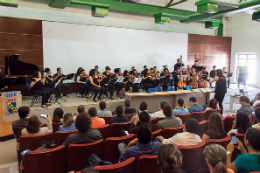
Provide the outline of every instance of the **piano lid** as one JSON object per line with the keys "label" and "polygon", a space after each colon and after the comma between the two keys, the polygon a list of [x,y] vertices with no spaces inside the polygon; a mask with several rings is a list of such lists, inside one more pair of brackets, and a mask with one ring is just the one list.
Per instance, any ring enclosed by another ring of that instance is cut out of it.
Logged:
{"label": "piano lid", "polygon": [[27,63],[19,60],[19,54],[16,54],[12,55],[5,55],[5,75],[9,75],[7,76],[10,77],[10,75],[20,75],[32,75],[34,71],[39,71],[39,67],[33,64]]}

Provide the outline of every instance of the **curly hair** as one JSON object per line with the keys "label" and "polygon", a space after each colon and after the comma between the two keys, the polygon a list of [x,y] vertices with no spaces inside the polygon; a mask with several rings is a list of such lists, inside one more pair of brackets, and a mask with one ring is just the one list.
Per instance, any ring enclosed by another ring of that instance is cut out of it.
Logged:
{"label": "curly hair", "polygon": [[75,126],[78,130],[80,132],[84,133],[90,130],[92,122],[92,120],[89,114],[87,113],[80,113],[77,117],[76,119]]}

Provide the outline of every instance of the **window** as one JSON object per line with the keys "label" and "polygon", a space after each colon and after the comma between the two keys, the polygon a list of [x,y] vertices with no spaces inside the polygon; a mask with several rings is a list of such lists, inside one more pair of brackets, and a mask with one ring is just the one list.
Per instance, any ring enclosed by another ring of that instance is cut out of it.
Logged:
{"label": "window", "polygon": [[247,84],[254,84],[256,79],[256,63],[257,65],[256,59],[256,55],[254,54],[238,54],[238,58],[237,67],[247,67],[248,71],[248,77]]}

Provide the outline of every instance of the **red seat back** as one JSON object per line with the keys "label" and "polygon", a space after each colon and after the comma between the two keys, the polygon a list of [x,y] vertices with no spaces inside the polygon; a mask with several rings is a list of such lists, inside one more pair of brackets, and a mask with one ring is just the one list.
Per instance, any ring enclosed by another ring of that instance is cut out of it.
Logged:
{"label": "red seat back", "polygon": [[173,137],[175,134],[183,132],[184,125],[182,125],[180,126],[168,128],[164,128],[162,131],[162,136],[166,139]]}
{"label": "red seat back", "polygon": [[193,118],[197,120],[199,122],[204,121],[205,117],[205,111],[203,112],[195,112],[191,113],[191,118]]}
{"label": "red seat back", "polygon": [[102,117],[99,117],[104,119],[106,124],[109,124],[112,118],[113,118],[117,115],[114,115],[110,116],[100,116]]}
{"label": "red seat back", "polygon": [[78,130],[71,130],[69,131],[59,131],[55,132],[54,137],[54,143],[58,145],[57,146],[61,145],[65,142],[67,138],[71,133],[74,133]]}
{"label": "red seat back", "polygon": [[205,148],[205,142],[202,142],[196,145],[190,146],[177,146],[177,148],[181,151],[182,155],[182,170],[189,171],[190,171],[194,170],[200,166],[201,162],[202,159],[204,154],[203,155],[203,151]]}
{"label": "red seat back", "polygon": [[229,134],[227,137],[220,139],[209,139],[206,141],[206,145],[215,144],[217,144],[223,146],[225,149],[226,147],[229,143],[231,140],[231,138]]}
{"label": "red seat back", "polygon": [[118,162],[120,155],[118,149],[118,144],[123,142],[124,143],[127,145],[131,140],[135,139],[135,135],[133,134],[131,134],[126,136],[120,137],[110,137],[106,139],[104,143],[103,160],[112,162],[113,163],[118,163]]}
{"label": "red seat back", "polygon": [[88,159],[92,154],[96,154],[99,158],[102,158],[103,140],[101,139],[94,142],[82,144],[70,144],[68,148],[67,160],[68,164],[68,172],[74,170],[75,172],[83,169],[88,166]]}
{"label": "red seat back", "polygon": [[143,155],[139,157],[137,162],[136,171],[135,173],[160,173],[160,169],[158,164],[157,161],[157,155]]}
{"label": "red seat back", "polygon": [[127,131],[132,123],[134,121],[130,121],[126,122],[120,123],[115,123],[111,124],[110,129],[110,137],[118,137],[122,136],[121,134],[122,130],[126,130]]}
{"label": "red seat back", "polygon": [[205,116],[204,120],[208,120],[210,115],[211,114],[215,112],[218,112],[219,114],[219,110],[221,115],[221,108],[219,109],[210,109],[205,111]]}
{"label": "red seat back", "polygon": [[179,117],[182,121],[182,122],[184,125],[189,118],[190,118],[191,114],[192,113],[188,113],[186,114],[176,114],[173,116]]}
{"label": "red seat back", "polygon": [[109,137],[109,134],[110,124],[106,124],[104,127],[98,128],[96,129],[102,134],[103,138],[104,139],[105,139]]}
{"label": "red seat back", "polygon": [[62,125],[62,122],[52,122],[53,132],[54,135],[56,131],[59,131],[59,126]]}
{"label": "red seat back", "polygon": [[205,121],[205,120],[201,122],[199,122],[199,126],[197,134],[202,137],[202,136],[204,133],[208,128],[208,124],[209,120]]}
{"label": "red seat back", "polygon": [[131,114],[124,114],[125,117],[129,118],[130,121],[132,117],[138,113],[133,113]]}
{"label": "red seat back", "polygon": [[156,124],[160,121],[165,119],[165,117],[158,117],[156,118],[151,120],[151,124]]}
{"label": "red seat back", "polygon": [[99,173],[134,173],[135,171],[136,163],[136,159],[133,157],[130,158],[123,162],[110,165],[99,166],[93,167],[98,170]]}
{"label": "red seat back", "polygon": [[[241,151],[239,150],[235,147],[234,152],[233,150],[231,161],[233,162],[240,153],[241,155]],[[243,144],[245,149],[247,150],[247,148],[244,143],[244,140],[245,134],[236,134],[236,136]]]}
{"label": "red seat back", "polygon": [[45,150],[35,151],[29,151],[25,153],[23,164],[24,170],[25,173],[63,173],[67,170],[65,169],[66,161],[66,146],[62,145],[55,148]]}
{"label": "red seat back", "polygon": [[152,135],[151,139],[153,142],[154,139],[162,134],[162,129],[159,129],[157,130],[153,132],[152,131]]}
{"label": "red seat back", "polygon": [[236,117],[234,116],[228,116],[223,118],[222,117],[225,132],[227,133],[232,129],[233,121],[234,121]]}

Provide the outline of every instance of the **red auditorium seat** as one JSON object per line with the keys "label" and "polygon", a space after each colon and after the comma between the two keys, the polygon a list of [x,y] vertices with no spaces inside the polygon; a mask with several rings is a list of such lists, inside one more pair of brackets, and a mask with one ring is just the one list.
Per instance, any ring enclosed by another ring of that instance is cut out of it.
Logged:
{"label": "red auditorium seat", "polygon": [[124,114],[125,117],[126,115],[127,119],[128,117],[130,121],[132,117],[138,113],[133,113],[131,114]]}
{"label": "red auditorium seat", "polygon": [[197,120],[199,122],[204,121],[205,117],[205,111],[201,112],[195,112],[191,113],[191,118],[193,118]]}
{"label": "red auditorium seat", "polygon": [[103,140],[101,139],[94,142],[82,144],[70,144],[68,148],[67,158],[68,166],[68,172],[74,170],[75,172],[83,169],[88,166],[88,159],[92,154],[96,154],[99,158],[102,158]]}
{"label": "red auditorium seat", "polygon": [[59,131],[55,132],[54,137],[54,143],[58,145],[56,146],[62,145],[66,140],[69,135],[73,133],[77,132],[77,130],[70,130],[68,131]]}
{"label": "red auditorium seat", "polygon": [[119,137],[110,137],[106,139],[105,139],[104,143],[103,160],[112,162],[113,163],[118,163],[118,162],[120,155],[118,149],[118,144],[122,142],[125,142],[123,143],[128,144],[131,140],[135,139],[135,135],[134,134],[130,134],[130,135]]}
{"label": "red auditorium seat", "polygon": [[225,132],[227,133],[232,129],[233,121],[234,121],[236,117],[234,116],[228,116],[223,118],[222,117]]}
{"label": "red auditorium seat", "polygon": [[121,135],[122,130],[126,130],[127,131],[132,123],[133,123],[133,121],[129,121],[127,122],[119,123],[115,123],[111,124],[110,129],[110,137],[120,137]]}
{"label": "red auditorium seat", "polygon": [[196,145],[188,146],[177,146],[177,148],[181,151],[182,155],[182,170],[187,171],[187,172],[190,171],[197,169],[201,165],[201,161],[204,156],[203,151],[205,148],[205,142],[202,142]]}
{"label": "red auditorium seat", "polygon": [[206,145],[215,144],[216,144],[223,146],[226,150],[226,147],[229,143],[231,140],[231,138],[229,134],[227,137],[220,139],[209,139],[206,141]]}
{"label": "red auditorium seat", "polygon": [[66,172],[66,147],[63,145],[60,146],[55,148],[45,150],[35,151],[29,151],[25,153],[23,164],[23,173],[62,173]]}
{"label": "red auditorium seat", "polygon": [[165,117],[158,117],[156,118],[151,120],[152,125],[153,124],[156,124],[160,121],[165,119]]}
{"label": "red auditorium seat", "polygon": [[[208,120],[210,115],[211,114],[215,112],[216,112],[220,113],[221,115],[221,109],[222,108],[218,109],[210,109],[205,111],[205,116],[204,120]],[[220,111],[220,112],[219,112],[219,111]]]}
{"label": "red auditorium seat", "polygon": [[199,128],[197,132],[198,135],[202,137],[202,136],[204,133],[208,128],[208,121],[209,123],[208,119],[206,122],[205,120],[200,122],[199,123]]}
{"label": "red auditorium seat", "polygon": [[162,131],[162,136],[166,139],[173,137],[174,135],[178,133],[182,133],[184,128],[184,125],[182,125],[180,126],[168,128],[164,128]]}
{"label": "red auditorium seat", "polygon": [[192,113],[188,113],[186,114],[176,114],[173,116],[179,117],[182,121],[182,122],[184,125],[189,118],[190,118],[191,114]]}
{"label": "red auditorium seat", "polygon": [[99,171],[99,173],[134,173],[135,171],[136,163],[136,159],[133,157],[130,158],[123,162],[110,165],[99,166],[93,167]]}
{"label": "red auditorium seat", "polygon": [[100,116],[102,117],[99,117],[104,119],[106,124],[109,124],[112,118],[113,118],[117,115],[114,115],[110,116]]}
{"label": "red auditorium seat", "polygon": [[52,122],[53,132],[54,135],[56,131],[59,131],[59,126],[62,125],[62,122]]}
{"label": "red auditorium seat", "polygon": [[41,146],[42,145],[42,141],[52,141],[53,135],[51,132],[48,133],[40,135],[28,136],[21,136],[19,139],[19,144],[17,150],[18,158],[18,162],[20,165],[21,158],[20,153],[27,149],[32,150],[30,151],[35,150]]}
{"label": "red auditorium seat", "polygon": [[110,124],[106,124],[105,126],[101,128],[97,128],[97,129],[102,135],[104,140],[105,139],[109,137],[109,134]]}
{"label": "red auditorium seat", "polygon": [[139,157],[137,162],[136,171],[135,173],[160,173],[160,169],[158,164],[157,161],[157,155],[143,155]]}
{"label": "red auditorium seat", "polygon": [[152,131],[152,135],[151,139],[153,142],[154,139],[162,134],[162,129],[159,129],[157,130],[153,132]]}

